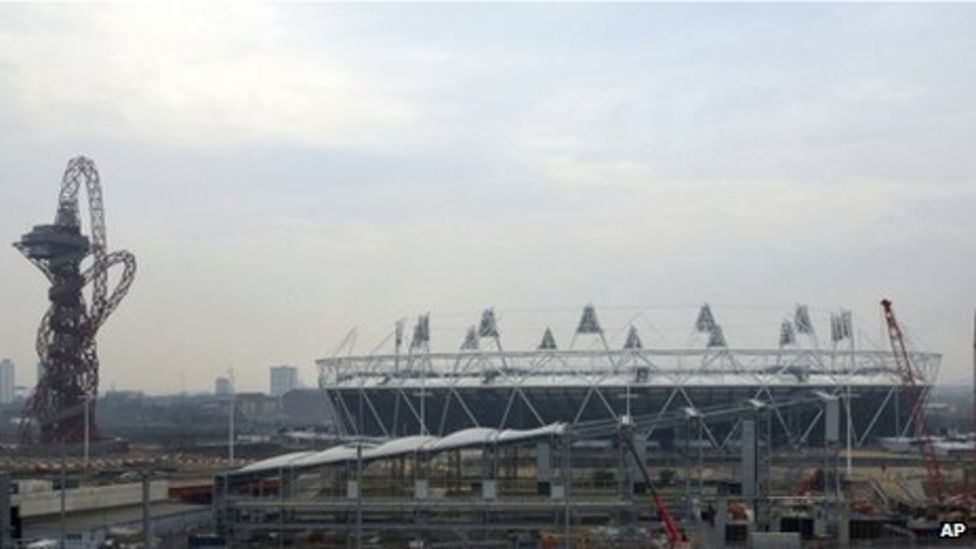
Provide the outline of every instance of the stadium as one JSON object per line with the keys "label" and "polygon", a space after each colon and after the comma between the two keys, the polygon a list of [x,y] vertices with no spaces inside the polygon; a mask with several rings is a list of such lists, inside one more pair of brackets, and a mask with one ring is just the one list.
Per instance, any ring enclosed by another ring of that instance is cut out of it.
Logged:
{"label": "stadium", "polygon": [[504,346],[500,317],[492,308],[483,311],[477,324],[466,329],[456,351],[431,350],[430,315],[419,316],[408,343],[401,320],[376,351],[366,354],[341,353],[318,360],[321,387],[333,409],[339,431],[344,435],[388,438],[415,435],[441,436],[472,427],[526,431],[559,423],[583,427],[608,422],[636,421],[650,441],[666,450],[678,442],[684,425],[680,418],[698,418],[700,443],[717,450],[737,443],[736,431],[743,415],[722,412],[751,404],[769,413],[769,437],[775,444],[799,447],[822,442],[824,409],[815,399],[840,399],[842,435],[851,447],[867,446],[881,438],[910,434],[912,412],[904,402],[923,403],[939,372],[940,354],[912,350],[908,352],[921,398],[908,398],[895,353],[874,342],[866,346],[864,337],[856,337],[851,313],[841,310],[829,315],[820,338],[809,308],[799,304],[767,329],[778,335],[778,346],[731,346],[710,305],[688,311],[689,344],[676,347],[646,346],[634,322],[625,322],[614,337],[607,336],[595,306],[587,305],[576,317],[569,346],[560,349],[551,328],[542,329],[534,346],[515,350]]}

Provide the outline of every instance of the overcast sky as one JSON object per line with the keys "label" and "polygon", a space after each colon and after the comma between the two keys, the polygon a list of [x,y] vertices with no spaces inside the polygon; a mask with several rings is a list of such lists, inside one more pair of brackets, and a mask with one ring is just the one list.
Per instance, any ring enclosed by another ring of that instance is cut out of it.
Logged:
{"label": "overcast sky", "polygon": [[[550,323],[563,343],[582,304],[602,305],[609,331],[617,334],[636,311],[662,344],[683,345],[699,303],[711,301],[733,345],[775,345],[778,323],[796,302],[810,303],[824,333],[826,314],[842,306],[852,309],[863,331],[878,340],[878,299],[888,296],[918,343],[944,354],[942,381],[969,380],[976,255],[976,5],[752,5],[518,5],[389,6],[281,5],[245,8],[243,6],[0,5],[0,239],[11,243],[32,226],[53,219],[60,176],[68,157],[86,153],[98,162],[104,185],[110,248],[134,251],[140,268],[129,297],[99,334],[103,389],[203,390],[232,365],[243,389],[266,389],[269,365],[296,363],[306,383],[314,383],[314,359],[328,354],[352,326],[360,327],[359,350],[366,352],[398,318],[432,310],[434,346],[454,349],[482,306],[496,305],[512,338],[529,346]],[[0,355],[15,359],[21,384],[34,383],[34,330],[47,304],[44,278],[11,247],[0,248]]]}

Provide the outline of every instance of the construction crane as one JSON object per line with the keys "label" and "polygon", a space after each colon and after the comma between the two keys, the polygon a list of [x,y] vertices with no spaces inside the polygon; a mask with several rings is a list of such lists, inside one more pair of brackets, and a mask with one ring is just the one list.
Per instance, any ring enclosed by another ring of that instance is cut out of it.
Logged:
{"label": "construction crane", "polygon": [[[133,281],[136,269],[135,257],[127,251],[108,252],[102,193],[99,175],[92,159],[80,156],[69,161],[62,180],[54,223],[36,226],[13,245],[44,274],[51,284],[48,294],[50,305],[39,326],[35,344],[41,366],[37,386],[26,403],[20,435],[24,442],[32,442],[34,425],[39,428],[41,443],[86,441],[95,430],[94,403],[98,387],[98,360],[95,337],[98,330],[123,299]],[[87,194],[90,238],[82,233],[78,197],[83,183]],[[109,292],[108,269],[122,265],[122,273],[116,286]],[[83,289],[90,284],[92,289],[88,305]],[[84,270],[81,263],[90,256],[92,260]]]}
{"label": "construction crane", "polygon": [[795,496],[806,496],[815,490],[823,488],[825,481],[825,477],[823,469],[817,468],[808,473],[801,481],[794,493]]}
{"label": "construction crane", "polygon": [[944,484],[941,470],[930,438],[927,432],[923,399],[923,388],[918,385],[917,380],[922,377],[912,364],[904,339],[903,333],[898,323],[893,310],[891,301],[887,299],[882,299],[881,304],[887,327],[887,332],[900,376],[917,439],[920,441],[923,458],[927,471],[928,480],[937,501],[941,503],[944,498]]}
{"label": "construction crane", "polygon": [[639,453],[633,440],[633,432],[629,429],[623,429],[622,436],[623,441],[629,449],[650,493],[659,518],[663,523],[668,540],[671,547],[675,547],[682,543],[682,534],[663,499],[657,491],[653,481]]}

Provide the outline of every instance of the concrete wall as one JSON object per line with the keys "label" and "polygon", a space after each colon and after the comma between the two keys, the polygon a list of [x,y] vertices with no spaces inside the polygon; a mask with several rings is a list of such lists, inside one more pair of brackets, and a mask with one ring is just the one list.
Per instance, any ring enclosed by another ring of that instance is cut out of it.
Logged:
{"label": "concrete wall", "polygon": [[[83,486],[79,488],[65,490],[66,512],[117,507],[142,503],[142,482],[99,486]],[[20,505],[20,517],[33,517],[60,513],[60,492],[53,490],[12,495],[12,505]],[[163,480],[155,480],[150,482],[150,500],[154,502],[166,500],[168,496],[169,481]]]}
{"label": "concrete wall", "polygon": [[52,491],[53,484],[51,480],[43,479],[18,479],[13,481],[17,486],[18,494],[31,494],[41,492]]}
{"label": "concrete wall", "polygon": [[[206,528],[212,525],[213,512],[209,509],[189,511],[152,519],[151,528],[153,537],[157,539],[157,547],[185,547],[186,534],[189,530],[197,528]],[[117,533],[125,529],[138,537],[142,531],[142,519],[108,525],[89,525],[85,527],[72,527],[68,529],[67,536],[66,549],[89,549],[106,540],[110,532]],[[51,521],[45,521],[45,526],[38,527],[27,524],[24,528],[24,536],[30,538],[57,540],[60,535],[59,527],[51,527]]]}
{"label": "concrete wall", "polygon": [[800,549],[802,545],[799,533],[793,532],[751,532],[749,547],[752,549]]}

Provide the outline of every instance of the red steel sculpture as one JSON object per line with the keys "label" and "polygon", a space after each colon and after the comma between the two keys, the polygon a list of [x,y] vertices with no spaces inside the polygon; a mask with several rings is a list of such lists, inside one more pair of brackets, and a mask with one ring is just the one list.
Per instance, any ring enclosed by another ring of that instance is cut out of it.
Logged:
{"label": "red steel sculpture", "polygon": [[[40,361],[39,380],[24,409],[24,421],[21,425],[21,440],[32,442],[37,430],[40,443],[74,443],[84,440],[86,424],[90,435],[95,437],[94,404],[98,389],[99,367],[95,337],[98,330],[123,299],[132,284],[136,269],[135,257],[127,251],[107,252],[107,237],[100,180],[94,161],[80,155],[70,160],[63,176],[54,224],[36,226],[13,245],[44,274],[51,284],[48,294],[50,306],[42,320],[37,333],[36,348]],[[78,194],[83,183],[87,194],[90,238],[82,233]],[[109,291],[108,270],[122,264],[122,275],[113,289]],[[90,306],[83,290],[91,284]],[[90,256],[92,261],[83,269],[82,262]]]}

